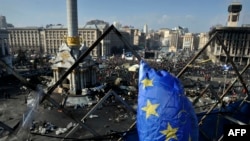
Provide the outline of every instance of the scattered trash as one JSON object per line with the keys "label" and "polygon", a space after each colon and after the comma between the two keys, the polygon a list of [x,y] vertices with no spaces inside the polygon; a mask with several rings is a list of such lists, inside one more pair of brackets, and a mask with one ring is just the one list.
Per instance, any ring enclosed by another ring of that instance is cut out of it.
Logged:
{"label": "scattered trash", "polygon": [[67,130],[67,128],[58,128],[55,132],[56,135],[59,135],[65,133]]}
{"label": "scattered trash", "polygon": [[69,96],[66,101],[66,102],[65,106],[68,107],[74,107],[75,109],[80,108],[84,108],[82,107],[93,105],[94,103],[98,103],[96,101],[92,101],[88,96]]}
{"label": "scattered trash", "polygon": [[116,122],[118,123],[127,119],[128,117],[128,115],[126,114],[122,115],[120,115],[116,118],[115,119]]}
{"label": "scattered trash", "polygon": [[56,135],[64,134],[65,133],[73,127],[77,125],[71,122],[65,127],[67,128],[58,128],[55,132]]}
{"label": "scattered trash", "polygon": [[33,121],[31,126],[30,128],[30,132],[33,133],[47,134],[51,132],[56,131],[54,130],[58,127],[53,124],[49,122],[46,122],[46,121],[38,123],[39,122]]}
{"label": "scattered trash", "polygon": [[91,118],[95,118],[100,117],[98,115],[94,115],[92,114],[88,117]]}
{"label": "scattered trash", "polygon": [[47,134],[54,132],[57,135],[63,134],[64,133],[71,129],[72,127],[76,126],[76,123],[71,123],[73,122],[68,123],[66,127],[58,127],[51,123],[52,122],[46,122],[48,121],[41,122],[33,121],[31,126],[30,128],[30,132],[32,133]]}
{"label": "scattered trash", "polygon": [[65,127],[68,129],[72,128],[74,126],[72,122],[71,122]]}

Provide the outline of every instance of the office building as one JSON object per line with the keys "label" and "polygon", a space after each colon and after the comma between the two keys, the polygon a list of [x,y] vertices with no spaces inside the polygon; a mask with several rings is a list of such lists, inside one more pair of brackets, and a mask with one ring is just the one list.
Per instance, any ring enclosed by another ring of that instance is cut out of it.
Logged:
{"label": "office building", "polygon": [[146,23],[143,28],[143,32],[147,35],[149,31],[148,26]]}
{"label": "office building", "polygon": [[41,32],[43,29],[44,28],[36,27],[25,27],[21,28],[9,28],[7,29],[9,33],[8,36],[8,42],[13,54],[17,54],[19,50],[25,51],[29,51],[31,53],[43,53],[44,51],[44,41],[43,43],[44,38],[41,33]]}
{"label": "office building", "polygon": [[189,51],[196,50],[198,47],[198,39],[196,35],[192,33],[185,33],[185,35],[183,37],[183,42],[182,49],[187,50],[191,50]]}
{"label": "office building", "polygon": [[[9,36],[8,41],[13,54],[16,54],[19,50],[28,51],[26,50],[31,51],[31,53],[55,54],[59,51],[58,50],[62,43],[66,42],[67,34],[67,27],[64,26],[60,24],[54,25],[50,24],[45,27],[46,28],[40,27],[32,27],[12,28],[8,28]],[[85,26],[78,28],[78,31],[80,42],[85,44],[85,46],[90,47],[98,38],[105,30],[108,26],[109,25],[98,23],[100,24],[94,24],[94,21],[89,21]],[[99,44],[91,53],[91,54],[94,58],[106,55],[110,55],[110,49],[111,51],[110,42],[110,38],[106,37],[102,42],[102,44]]]}
{"label": "office building", "polygon": [[3,28],[7,28],[7,24],[6,17],[5,16],[1,16],[0,14],[0,29]]}
{"label": "office building", "polygon": [[[0,29],[0,60],[2,61],[9,66],[12,67],[12,62],[11,55],[10,51],[11,52],[9,47],[8,44],[8,31],[3,29]],[[0,70],[0,76],[6,75],[7,74],[11,74],[10,70],[3,69],[3,67],[1,67]]]}
{"label": "office building", "polygon": [[[217,27],[213,28],[210,32],[210,36],[211,35],[216,32],[220,35],[220,37],[230,56],[233,61],[238,64],[245,64],[250,63],[250,27],[245,25],[241,27],[237,26],[242,5],[238,3],[232,3],[228,8],[229,13],[228,17],[228,22],[227,26],[223,27]],[[223,50],[222,46],[217,43],[219,42],[213,41],[212,41],[210,45],[210,49],[211,54],[217,58],[216,62],[221,62],[226,63],[229,61],[224,50]]]}

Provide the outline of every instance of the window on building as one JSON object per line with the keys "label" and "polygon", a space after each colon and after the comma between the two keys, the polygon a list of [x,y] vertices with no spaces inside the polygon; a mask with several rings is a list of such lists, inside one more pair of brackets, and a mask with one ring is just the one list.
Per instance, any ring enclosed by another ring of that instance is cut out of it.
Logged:
{"label": "window on building", "polygon": [[237,15],[233,15],[232,18],[232,22],[236,22],[238,20],[238,16]]}
{"label": "window on building", "polygon": [[216,52],[219,52],[220,50],[220,46],[218,46]]}

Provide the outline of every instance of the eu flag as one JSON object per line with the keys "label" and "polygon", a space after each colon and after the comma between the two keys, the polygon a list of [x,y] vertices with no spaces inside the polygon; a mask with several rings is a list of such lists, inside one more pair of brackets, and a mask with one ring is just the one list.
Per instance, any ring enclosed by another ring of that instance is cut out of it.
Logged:
{"label": "eu flag", "polygon": [[137,121],[137,126],[138,134],[140,141],[192,141],[198,141],[198,123],[196,114],[191,103],[185,95],[184,90],[178,78],[175,77],[168,72],[164,70],[158,71],[150,67],[147,63],[142,60],[140,63],[139,74],[139,94],[138,98]]}

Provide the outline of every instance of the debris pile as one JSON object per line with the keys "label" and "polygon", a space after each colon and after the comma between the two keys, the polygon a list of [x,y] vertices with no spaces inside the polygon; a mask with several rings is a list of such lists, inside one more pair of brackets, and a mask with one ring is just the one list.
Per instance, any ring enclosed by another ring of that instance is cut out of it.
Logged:
{"label": "debris pile", "polygon": [[63,134],[70,130],[70,129],[76,125],[76,124],[71,122],[65,127],[59,127],[55,125],[50,122],[46,121],[41,122],[40,120],[40,122],[36,121],[33,121],[31,126],[30,129],[30,133],[42,134],[46,134],[55,133],[53,134],[58,135]]}

